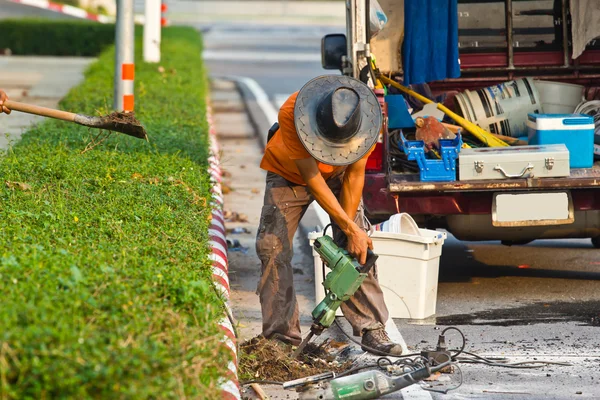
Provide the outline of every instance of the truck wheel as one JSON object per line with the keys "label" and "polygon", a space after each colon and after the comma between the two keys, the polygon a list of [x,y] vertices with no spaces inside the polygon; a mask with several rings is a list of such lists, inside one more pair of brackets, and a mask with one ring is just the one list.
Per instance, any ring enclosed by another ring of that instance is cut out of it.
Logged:
{"label": "truck wheel", "polygon": [[590,239],[592,240],[592,244],[593,244],[595,248],[600,248],[600,236]]}

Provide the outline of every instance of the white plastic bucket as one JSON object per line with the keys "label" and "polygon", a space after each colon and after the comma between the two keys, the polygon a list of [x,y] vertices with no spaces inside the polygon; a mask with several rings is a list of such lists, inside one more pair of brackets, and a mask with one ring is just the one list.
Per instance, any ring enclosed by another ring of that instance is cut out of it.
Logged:
{"label": "white plastic bucket", "polygon": [[[375,231],[371,233],[375,253],[379,255],[377,263],[378,279],[383,292],[385,301],[391,318],[424,319],[434,315],[436,311],[439,265],[443,244],[447,236],[444,232],[423,229],[419,229],[419,236],[406,234]],[[324,297],[322,262],[318,254],[313,248],[316,301],[317,305]],[[322,236],[322,232],[311,232],[308,236],[311,246],[318,237]],[[342,315],[339,309],[337,315]]]}
{"label": "white plastic bucket", "polygon": [[558,82],[539,80],[535,80],[534,83],[538,91],[542,105],[543,111],[546,114],[572,114],[576,108],[584,99],[584,95],[585,87],[580,85]]}
{"label": "white plastic bucket", "polygon": [[542,113],[543,110],[539,94],[532,78],[523,78],[474,91],[466,90],[462,93],[457,94],[455,98],[458,113],[466,119],[476,124],[489,132],[507,136],[518,137],[527,135],[527,114],[532,113]]}

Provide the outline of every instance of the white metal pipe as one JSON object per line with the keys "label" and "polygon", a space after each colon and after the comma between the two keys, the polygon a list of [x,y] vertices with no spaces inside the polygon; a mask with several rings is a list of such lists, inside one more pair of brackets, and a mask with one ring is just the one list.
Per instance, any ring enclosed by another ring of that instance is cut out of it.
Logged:
{"label": "white metal pipe", "polygon": [[161,0],[145,0],[145,17],[143,41],[143,56],[145,62],[154,63],[160,62],[161,56],[160,48],[161,38]]}
{"label": "white metal pipe", "polygon": [[134,108],[134,73],[135,69],[134,64],[134,0],[117,0],[116,36],[115,37],[115,77],[114,84],[115,88],[114,109],[118,111],[132,112]]}

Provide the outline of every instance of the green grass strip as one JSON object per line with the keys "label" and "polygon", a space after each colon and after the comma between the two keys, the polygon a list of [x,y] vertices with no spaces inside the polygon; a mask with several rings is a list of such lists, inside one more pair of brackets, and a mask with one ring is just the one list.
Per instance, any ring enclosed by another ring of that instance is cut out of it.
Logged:
{"label": "green grass strip", "polygon": [[[0,158],[0,399],[127,399],[218,398],[218,379],[227,369],[227,353],[219,343],[221,335],[215,322],[223,315],[220,300],[212,289],[207,240],[210,215],[209,198],[210,183],[206,168],[208,133],[205,111],[207,81],[201,58],[201,38],[192,28],[164,28],[161,67],[141,62],[141,39],[136,40],[136,114],[149,131],[150,143],[116,133],[90,151],[82,152],[98,132],[64,122],[48,121],[31,130]],[[104,52],[86,73],[85,81],[71,92],[60,105],[67,110],[94,115],[108,113],[113,91],[114,49]]]}

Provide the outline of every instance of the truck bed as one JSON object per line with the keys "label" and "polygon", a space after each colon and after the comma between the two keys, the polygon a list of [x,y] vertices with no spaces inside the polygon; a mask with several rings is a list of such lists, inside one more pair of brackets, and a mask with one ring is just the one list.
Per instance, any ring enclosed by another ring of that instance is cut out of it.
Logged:
{"label": "truck bed", "polygon": [[441,182],[420,182],[418,174],[408,174],[392,173],[390,176],[389,191],[393,193],[428,192],[472,192],[485,191],[537,189],[580,189],[600,187],[600,162],[596,162],[593,168],[583,169],[572,169],[570,177],[556,178],[534,178],[495,180],[467,181]]}

